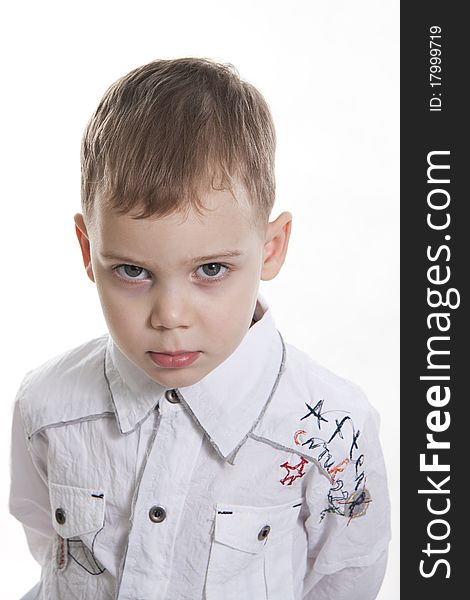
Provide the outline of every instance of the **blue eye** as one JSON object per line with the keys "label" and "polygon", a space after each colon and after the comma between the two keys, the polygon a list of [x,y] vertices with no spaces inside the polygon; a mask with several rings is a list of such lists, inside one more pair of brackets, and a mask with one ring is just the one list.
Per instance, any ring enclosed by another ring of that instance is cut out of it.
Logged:
{"label": "blue eye", "polygon": [[120,265],[112,269],[117,272],[118,276],[126,280],[144,280],[149,278],[150,274],[146,269],[133,265]]}
{"label": "blue eye", "polygon": [[[227,267],[219,263],[208,263],[198,267],[196,273],[202,270],[203,276],[199,275],[198,276],[199,279],[207,281],[218,281],[226,277],[229,270]],[[218,276],[222,270],[223,269],[222,275]]]}

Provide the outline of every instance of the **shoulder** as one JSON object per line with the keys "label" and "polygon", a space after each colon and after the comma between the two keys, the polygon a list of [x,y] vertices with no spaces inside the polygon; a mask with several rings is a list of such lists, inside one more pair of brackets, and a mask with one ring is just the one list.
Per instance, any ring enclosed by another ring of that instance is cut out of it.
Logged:
{"label": "shoulder", "polygon": [[104,374],[104,361],[109,335],[106,334],[60,354],[27,373],[22,382],[17,395],[17,399],[23,420],[26,433],[30,437],[39,430],[47,426],[70,421],[112,410]]}
{"label": "shoulder", "polygon": [[285,343],[285,368],[279,380],[278,385],[267,406],[264,413],[253,431],[253,437],[261,441],[288,448],[316,463],[324,474],[331,477],[331,471],[334,467],[357,459],[366,446],[374,446],[379,424],[377,412],[372,406],[359,386],[316,363],[309,355],[290,344]]}

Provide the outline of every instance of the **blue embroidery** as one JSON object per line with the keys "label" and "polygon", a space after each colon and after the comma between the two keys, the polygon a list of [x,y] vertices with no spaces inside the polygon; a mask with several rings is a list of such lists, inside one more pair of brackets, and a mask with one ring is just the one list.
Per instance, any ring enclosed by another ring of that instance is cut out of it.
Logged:
{"label": "blue embroidery", "polygon": [[[365,459],[364,454],[360,453],[358,443],[361,434],[360,430],[356,430],[352,418],[347,411],[337,410],[323,411],[325,400],[321,399],[313,408],[305,402],[308,413],[301,417],[301,421],[314,416],[313,428],[319,430],[300,445],[315,451],[314,456],[322,468],[328,473],[332,485],[328,494],[328,505],[320,514],[320,522],[329,512],[348,517],[350,519],[363,515],[366,511],[371,500],[370,492],[365,488],[366,478],[363,466]],[[331,445],[336,437],[349,443],[349,458],[342,456],[333,456],[334,449]],[[348,485],[354,488],[350,492],[346,487],[344,476],[338,474],[345,472],[349,474],[347,467],[351,468],[354,464],[354,481]],[[330,413],[343,413],[340,417],[333,420],[334,424],[324,416]],[[330,433],[328,438],[325,433]]]}

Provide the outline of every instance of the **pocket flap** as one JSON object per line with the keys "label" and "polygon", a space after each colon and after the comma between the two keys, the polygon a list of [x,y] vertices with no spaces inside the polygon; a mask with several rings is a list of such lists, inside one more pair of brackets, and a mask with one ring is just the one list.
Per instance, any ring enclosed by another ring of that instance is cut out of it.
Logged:
{"label": "pocket flap", "polygon": [[217,504],[217,511],[215,523],[214,540],[220,543],[250,553],[257,553],[263,550],[266,546],[271,545],[282,539],[292,531],[301,508],[302,498],[282,505],[263,507],[243,506],[230,504]]}
{"label": "pocket flap", "polygon": [[92,489],[49,483],[50,498],[52,514],[52,520],[53,526],[57,533],[64,538],[69,538],[98,530],[103,527],[105,512],[105,498],[103,490]]}

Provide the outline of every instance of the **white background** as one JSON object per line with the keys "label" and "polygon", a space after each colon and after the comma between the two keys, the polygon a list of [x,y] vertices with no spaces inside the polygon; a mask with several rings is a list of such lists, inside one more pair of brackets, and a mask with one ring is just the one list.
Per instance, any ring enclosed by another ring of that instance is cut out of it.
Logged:
{"label": "white background", "polygon": [[1,16],[2,96],[2,191],[1,254],[4,258],[1,281],[3,399],[1,405],[1,532],[2,598],[17,599],[39,579],[39,568],[29,553],[21,525],[8,514],[10,428],[13,398],[24,372],[51,357],[106,331],[94,285],[86,278],[74,233],[73,214],[79,211],[79,143],[84,126],[108,85],[131,69],[156,58],[194,55],[229,62],[262,91],[271,107],[278,134],[277,173],[277,199],[272,219],[285,209],[293,213],[292,237],[286,263],[275,281],[261,283],[261,292],[270,304],[275,321],[284,338],[332,370],[360,384],[381,414],[383,443],[393,509],[393,536],[389,565],[379,600],[398,599],[399,491],[398,403],[399,251],[398,141],[399,61],[398,0],[268,2],[263,0],[147,2],[92,1],[69,2],[29,0],[12,4]]}

